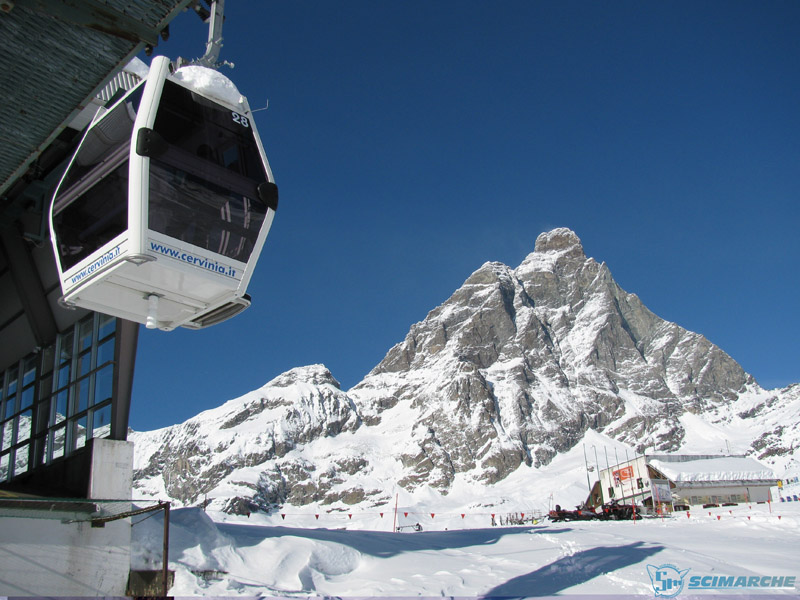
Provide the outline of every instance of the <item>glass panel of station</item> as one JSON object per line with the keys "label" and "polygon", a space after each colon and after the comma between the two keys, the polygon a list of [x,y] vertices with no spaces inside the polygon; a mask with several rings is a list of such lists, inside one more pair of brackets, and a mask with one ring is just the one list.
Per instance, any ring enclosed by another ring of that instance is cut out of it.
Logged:
{"label": "glass panel of station", "polygon": [[110,437],[111,429],[115,345],[119,343],[116,318],[98,313],[91,313],[57,336],[55,344],[27,356],[0,374],[0,482],[5,482],[34,468],[72,454],[93,438]]}

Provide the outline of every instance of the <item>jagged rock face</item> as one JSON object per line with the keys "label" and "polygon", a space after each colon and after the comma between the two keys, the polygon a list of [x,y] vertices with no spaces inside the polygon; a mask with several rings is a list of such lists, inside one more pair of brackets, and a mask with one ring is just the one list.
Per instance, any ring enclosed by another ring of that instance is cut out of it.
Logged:
{"label": "jagged rock face", "polygon": [[624,292],[614,281],[606,265],[586,257],[579,238],[569,229],[558,229],[538,236],[534,252],[515,270],[499,263],[485,263],[443,304],[431,312],[423,322],[414,325],[404,341],[391,349],[382,362],[350,393],[371,423],[378,422],[382,412],[405,400],[420,413],[419,427],[424,429],[413,451],[401,457],[411,471],[405,484],[427,483],[446,491],[456,473],[472,471],[489,483],[502,479],[522,464],[538,466],[549,462],[555,454],[572,448],[588,428],[607,431],[641,449],[676,450],[684,433],[678,419],[685,409],[696,413],[730,399],[754,381],[730,357],[701,336],[662,320],[646,309],[635,295]]}
{"label": "jagged rock face", "polygon": [[293,369],[253,392],[168,429],[136,435],[136,486],[154,495],[162,491],[185,504],[199,503],[207,493],[227,498],[221,508],[238,513],[285,504],[383,505],[390,499],[383,490],[397,484],[409,491],[426,485],[446,495],[458,476],[491,485],[524,466],[535,469],[577,445],[590,428],[631,445],[638,450],[675,451],[684,444],[686,415],[696,415],[720,427],[756,421],[765,425],[753,428],[752,454],[761,457],[792,455],[798,444],[787,411],[800,414],[800,385],[774,396],[763,390],[736,362],[702,336],[660,319],[615,283],[607,266],[586,256],[578,236],[566,228],[540,234],[533,252],[515,269],[496,262],[484,264],[443,304],[432,311],[356,386],[345,393],[323,365]]}
{"label": "jagged rock face", "polygon": [[[776,394],[769,394],[740,411],[736,416],[740,419],[748,421],[757,421],[760,425],[760,432],[751,444],[750,450],[752,454],[764,460],[776,457],[785,457],[794,455],[800,446],[800,429],[797,418],[800,413],[800,384],[793,384]],[[716,420],[732,421],[731,417],[726,414]]]}
{"label": "jagged rock face", "polygon": [[[289,371],[276,378],[262,388],[191,419],[182,424],[152,432],[135,434],[134,439],[137,448],[134,479],[141,483],[149,479],[158,479],[169,496],[185,504],[195,503],[233,473],[243,468],[257,467],[285,455],[298,446],[322,438],[354,430],[360,425],[354,405],[327,369],[320,364]],[[259,489],[251,481],[238,484],[256,493]]]}

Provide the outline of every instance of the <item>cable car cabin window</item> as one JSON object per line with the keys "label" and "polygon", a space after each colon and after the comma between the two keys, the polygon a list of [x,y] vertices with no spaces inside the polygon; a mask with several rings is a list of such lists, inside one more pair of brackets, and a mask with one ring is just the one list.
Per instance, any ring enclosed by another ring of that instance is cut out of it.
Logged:
{"label": "cable car cabin window", "polygon": [[268,180],[252,128],[247,118],[168,80],[165,83],[154,127],[155,132],[165,144],[151,156],[150,172],[149,225],[152,230],[242,262],[248,262],[268,209],[258,195],[258,186]]}
{"label": "cable car cabin window", "polygon": [[127,229],[127,191],[128,169],[126,163],[116,169],[108,176],[76,199],[58,215],[54,215],[54,224],[62,268],[66,271]]}
{"label": "cable car cabin window", "polygon": [[53,222],[62,269],[66,271],[126,230],[128,225],[128,156],[134,121],[141,97],[141,85],[128,95],[88,129],[82,141],[78,152],[59,188],[59,195],[54,199]]}
{"label": "cable car cabin window", "polygon": [[243,195],[235,195],[225,188],[172,166],[153,159],[150,170],[150,208],[149,225],[152,230],[242,262],[247,262],[265,217],[266,208],[258,202]]}

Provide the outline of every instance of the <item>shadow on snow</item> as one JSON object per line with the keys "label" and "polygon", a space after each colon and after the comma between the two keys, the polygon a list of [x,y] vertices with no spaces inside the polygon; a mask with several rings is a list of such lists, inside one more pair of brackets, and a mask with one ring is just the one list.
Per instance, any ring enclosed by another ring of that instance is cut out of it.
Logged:
{"label": "shadow on snow", "polygon": [[648,545],[643,542],[636,542],[627,545],[617,546],[601,546],[578,552],[570,556],[565,556],[528,574],[522,575],[496,587],[483,596],[484,598],[546,596],[555,595],[566,589],[586,582],[598,576],[615,571],[641,562],[665,548],[659,545]]}

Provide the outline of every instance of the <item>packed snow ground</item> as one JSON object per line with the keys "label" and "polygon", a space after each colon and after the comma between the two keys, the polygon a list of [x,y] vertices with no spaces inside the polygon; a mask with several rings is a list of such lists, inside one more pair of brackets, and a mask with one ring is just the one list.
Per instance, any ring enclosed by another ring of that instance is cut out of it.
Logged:
{"label": "packed snow ground", "polygon": [[[800,501],[693,510],[663,519],[651,518],[630,522],[581,522],[551,523],[546,519],[534,524],[456,529],[390,532],[394,512],[384,516],[384,530],[291,527],[251,523],[255,516],[234,521],[227,515],[208,515],[198,508],[178,509],[171,514],[170,566],[176,573],[172,596],[415,596],[434,597],[449,596],[654,595],[647,566],[671,565],[681,571],[689,569],[682,595],[719,595],[721,591],[690,591],[688,587],[691,576],[795,577],[800,581]],[[135,568],[159,568],[162,524],[156,516],[134,526]],[[798,596],[797,589],[738,589],[738,593]],[[448,521],[451,526],[467,520],[455,515]],[[216,522],[211,517],[228,519]]]}
{"label": "packed snow ground", "polygon": [[[269,513],[234,516],[210,509],[219,504],[211,499],[208,515],[196,506],[172,510],[170,534],[170,566],[176,573],[172,596],[294,596],[387,597],[605,595],[653,596],[654,591],[647,566],[672,565],[690,576],[800,577],[800,502],[777,502],[705,509],[696,507],[666,519],[653,518],[632,522],[582,522],[552,523],[543,517],[556,502],[569,509],[587,497],[588,479],[595,480],[597,470],[634,456],[626,446],[590,429],[583,443],[539,469],[520,469],[492,487],[459,478],[446,497],[424,487],[412,493],[399,489],[385,491],[393,501],[386,504],[284,506]],[[162,524],[156,516],[134,518],[134,569],[161,568]],[[797,589],[739,589],[737,594],[799,596]],[[777,474],[785,478],[798,472],[793,459]],[[721,591],[686,590],[681,595],[721,595]],[[800,483],[786,487],[782,493],[800,496]],[[507,524],[511,515],[526,519],[522,527]],[[395,500],[397,504],[397,524],[404,530],[395,533]],[[715,448],[686,448],[698,452]]]}

